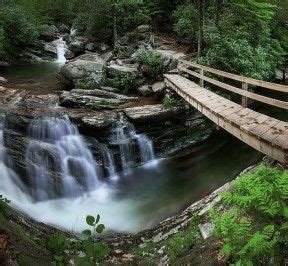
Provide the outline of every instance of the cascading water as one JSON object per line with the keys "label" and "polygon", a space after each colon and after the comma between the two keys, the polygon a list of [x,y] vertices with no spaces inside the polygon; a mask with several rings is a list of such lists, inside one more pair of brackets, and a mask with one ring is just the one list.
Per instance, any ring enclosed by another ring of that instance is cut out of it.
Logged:
{"label": "cascading water", "polygon": [[59,39],[55,41],[56,45],[57,53],[57,60],[56,62],[61,64],[62,63],[64,64],[66,62],[65,53],[67,49],[67,45],[65,41],[64,41],[62,37],[59,38]]}
{"label": "cascading water", "polygon": [[144,134],[137,134],[135,129],[133,125],[125,120],[124,117],[121,116],[119,120],[115,124],[114,128],[112,129],[112,133],[110,139],[111,144],[119,146],[122,168],[124,172],[128,172],[131,168],[137,161],[137,152],[139,152],[140,159],[140,163],[144,164],[154,160],[155,158],[152,141]]}
{"label": "cascading water", "polygon": [[33,190],[34,197],[38,200],[44,200],[61,195],[65,197],[74,197],[88,190],[95,189],[99,183],[100,174],[100,170],[93,158],[92,154],[82,138],[79,134],[77,128],[67,119],[51,117],[34,119],[30,124],[28,130],[28,135],[31,139],[26,151],[26,161],[30,183]]}

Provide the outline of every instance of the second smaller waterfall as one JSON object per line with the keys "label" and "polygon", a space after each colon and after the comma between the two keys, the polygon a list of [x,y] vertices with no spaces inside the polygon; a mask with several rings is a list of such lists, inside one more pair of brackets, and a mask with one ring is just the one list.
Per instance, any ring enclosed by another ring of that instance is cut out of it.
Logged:
{"label": "second smaller waterfall", "polygon": [[67,49],[67,45],[65,41],[64,41],[62,37],[59,38],[59,39],[55,41],[56,45],[57,53],[57,63],[62,63],[64,64],[66,62],[65,53]]}
{"label": "second smaller waterfall", "polygon": [[121,161],[121,165],[124,172],[127,172],[134,165],[138,162],[144,164],[149,162],[155,159],[155,156],[153,148],[153,144],[151,140],[144,134],[137,134],[135,129],[133,125],[124,119],[124,117],[120,117],[120,118],[115,124],[112,131],[110,139],[111,144],[119,146]]}

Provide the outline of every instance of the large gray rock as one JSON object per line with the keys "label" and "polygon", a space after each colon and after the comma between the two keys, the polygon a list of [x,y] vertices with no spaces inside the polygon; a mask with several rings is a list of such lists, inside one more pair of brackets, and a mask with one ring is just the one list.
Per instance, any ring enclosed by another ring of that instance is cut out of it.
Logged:
{"label": "large gray rock", "polygon": [[71,51],[76,55],[80,55],[78,54],[84,53],[86,44],[88,43],[88,39],[85,37],[77,36],[79,37],[75,37],[73,41],[70,43],[68,47],[70,51]]}
{"label": "large gray rock", "polygon": [[166,86],[165,82],[158,82],[152,85],[152,90],[156,96],[160,98],[164,96],[165,92]]}
{"label": "large gray rock", "polygon": [[184,112],[186,112],[186,109],[182,107],[171,107],[167,108],[162,104],[159,104],[155,105],[148,105],[137,107],[128,108],[124,109],[124,112],[128,119],[134,122],[139,123],[145,123],[149,122],[153,123],[153,121],[157,123],[161,121],[165,121],[170,120],[176,117],[181,115]]}
{"label": "large gray rock", "polygon": [[105,62],[110,62],[108,61],[112,60],[113,56],[113,54],[110,50],[110,52],[107,52],[103,54],[100,56]]}
{"label": "large gray rock", "polygon": [[104,78],[105,68],[105,62],[97,54],[89,53],[90,54],[85,54],[78,57],[70,61],[61,68],[59,73],[58,73],[57,77],[60,82],[65,89],[98,87],[101,85]]}
{"label": "large gray rock", "polygon": [[9,81],[3,77],[0,76],[0,85],[3,85],[7,83]]}
{"label": "large gray rock", "polygon": [[147,85],[144,85],[140,86],[137,90],[141,95],[145,96],[149,96],[153,94],[153,92],[151,88],[151,86]]}
{"label": "large gray rock", "polygon": [[60,96],[60,105],[67,107],[86,107],[98,110],[103,109],[113,109],[117,108],[122,104],[135,101],[139,99],[135,97],[130,97],[112,92],[103,90],[96,89],[92,90],[88,90],[74,89],[69,92],[65,91]]}
{"label": "large gray rock", "polygon": [[67,25],[63,24],[61,24],[58,26],[59,32],[64,34],[65,33],[70,33],[70,29]]}
{"label": "large gray rock", "polygon": [[91,52],[93,52],[95,49],[95,44],[93,43],[89,43],[85,45],[85,50],[87,50]]}
{"label": "large gray rock", "polygon": [[107,72],[109,76],[113,76],[113,77],[118,75],[122,75],[128,73],[132,73],[137,74],[138,72],[138,66],[136,65],[125,65],[111,64],[111,65],[107,67]]}
{"label": "large gray rock", "polygon": [[167,70],[171,70],[175,69],[178,65],[179,59],[183,58],[186,55],[183,53],[171,50],[166,50],[156,49],[158,50],[153,50],[155,53],[160,54],[163,59],[164,59],[164,63],[167,68]]}
{"label": "large gray rock", "polygon": [[151,28],[150,25],[141,25],[137,27],[136,30],[138,32],[142,33],[149,32]]}
{"label": "large gray rock", "polygon": [[40,30],[40,36],[43,40],[48,41],[52,41],[59,37],[59,32],[56,26],[54,25],[49,25],[45,24],[47,25],[43,25]]}

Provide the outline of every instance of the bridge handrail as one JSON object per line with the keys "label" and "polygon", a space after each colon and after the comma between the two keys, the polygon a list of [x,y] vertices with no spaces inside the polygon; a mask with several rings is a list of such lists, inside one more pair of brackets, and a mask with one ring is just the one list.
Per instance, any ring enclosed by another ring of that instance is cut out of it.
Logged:
{"label": "bridge handrail", "polygon": [[[260,102],[287,110],[288,110],[288,102],[275,99],[261,95],[248,91],[248,84],[264,87],[271,89],[272,84],[276,86],[272,89],[283,92],[288,92],[288,86],[276,84],[268,82],[252,79],[245,77],[218,70],[191,62],[184,60],[180,60],[180,65],[179,63],[178,69],[180,72],[184,72],[200,79],[200,86],[204,87],[204,81],[206,81],[217,86],[242,96],[242,106],[247,108],[247,98],[249,98]],[[205,71],[242,82],[242,89],[219,81],[215,79],[208,77],[204,75],[204,71]],[[192,67],[200,69],[200,73],[190,70],[182,66],[181,63],[185,65],[192,66]]]}
{"label": "bridge handrail", "polygon": [[288,86],[269,82],[264,81],[246,77],[238,75],[223,71],[219,70],[209,67],[198,64],[190,61],[180,59],[179,62],[192,67],[196,68],[224,77],[238,81],[243,82],[248,84],[266,88],[267,89],[283,92],[288,93]]}

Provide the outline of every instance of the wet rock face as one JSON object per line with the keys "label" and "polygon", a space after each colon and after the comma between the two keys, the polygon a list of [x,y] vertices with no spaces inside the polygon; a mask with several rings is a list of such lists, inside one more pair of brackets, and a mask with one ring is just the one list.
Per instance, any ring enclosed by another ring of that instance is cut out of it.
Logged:
{"label": "wet rock face", "polygon": [[43,25],[41,30],[40,31],[40,37],[44,40],[50,42],[48,41],[52,41],[54,40],[58,37],[59,33],[59,31],[56,26],[52,25]]}
{"label": "wet rock face", "polygon": [[70,61],[61,68],[59,73],[58,73],[57,77],[61,84],[64,88],[70,90],[74,88],[84,88],[92,86],[99,87],[102,83],[104,78],[105,68],[105,61],[103,60],[96,54],[90,53],[92,54],[85,54],[78,57]]}

